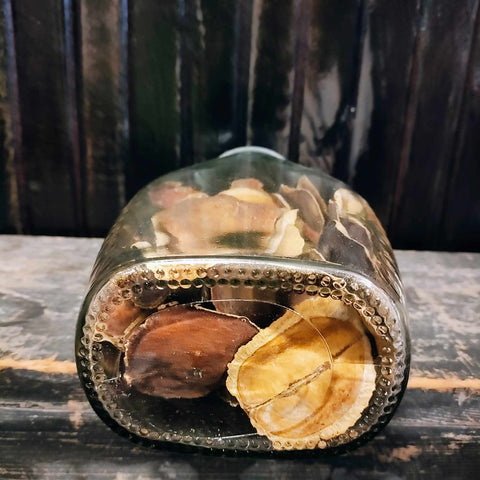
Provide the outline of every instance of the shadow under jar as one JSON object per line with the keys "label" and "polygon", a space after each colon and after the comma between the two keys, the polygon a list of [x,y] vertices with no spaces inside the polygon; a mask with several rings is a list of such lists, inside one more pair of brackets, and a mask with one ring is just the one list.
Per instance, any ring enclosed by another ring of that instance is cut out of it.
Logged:
{"label": "shadow under jar", "polygon": [[219,158],[162,176],[139,192],[123,211],[102,246],[93,271],[90,288],[79,317],[76,344],[78,372],[92,407],[109,426],[133,439],[161,446],[166,442],[219,450],[254,451],[314,450],[329,453],[353,447],[370,437],[389,421],[406,387],[409,365],[409,341],[403,290],[393,253],[382,226],[367,203],[344,184],[324,174],[289,162],[275,152],[257,147],[244,147],[227,152]]}

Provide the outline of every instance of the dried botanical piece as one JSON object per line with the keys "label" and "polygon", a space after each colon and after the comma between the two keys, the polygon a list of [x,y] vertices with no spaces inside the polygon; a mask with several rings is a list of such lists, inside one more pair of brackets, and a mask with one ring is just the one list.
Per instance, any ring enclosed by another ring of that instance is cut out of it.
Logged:
{"label": "dried botanical piece", "polygon": [[262,247],[265,240],[274,230],[275,223],[280,213],[278,207],[272,205],[242,201],[232,196],[222,194],[210,197],[190,199],[188,198],[168,209],[160,211],[154,215],[153,220],[156,230],[165,231],[173,237],[173,242],[176,252],[180,253],[187,252],[191,254],[212,253],[212,248],[224,253],[241,249],[257,249]]}
{"label": "dried botanical piece", "polygon": [[[376,260],[371,250],[364,244],[360,242],[358,237],[353,239],[339,215],[338,206],[334,200],[330,200],[328,205],[327,218],[323,234],[320,239],[318,245],[318,250],[328,261],[350,267],[359,268],[364,272],[372,275],[376,269]],[[362,225],[358,226],[362,230],[362,234],[368,237],[369,233],[367,229]],[[349,225],[350,220],[348,217],[345,221]]]}
{"label": "dried botanical piece", "polygon": [[124,379],[136,390],[145,394],[167,398],[195,398],[203,396],[219,386],[227,367],[239,347],[248,341],[258,332],[257,328],[245,318],[221,313],[209,310],[184,306],[165,308],[152,315],[129,337],[126,346]]}
{"label": "dried botanical piece", "polygon": [[296,225],[297,217],[297,210],[286,210],[275,223],[275,230],[265,251],[270,254],[277,256],[291,257],[293,258],[298,256],[302,253],[305,242]]}
{"label": "dried botanical piece", "polygon": [[303,235],[315,244],[317,243],[322,233],[325,221],[323,212],[317,197],[311,191],[301,188],[292,188],[285,185],[280,186],[280,194],[285,198],[292,208],[298,209],[300,215],[304,222]]}
{"label": "dried botanical piece", "polygon": [[152,187],[149,192],[150,201],[155,206],[163,209],[170,208],[180,202],[188,198],[199,198],[206,197],[206,194],[189,186],[185,185],[180,182],[175,182],[171,181],[169,182],[165,182],[159,185]]}
{"label": "dried botanical piece", "polygon": [[383,227],[370,206],[368,204],[363,198],[351,190],[344,188],[340,188],[334,193],[333,200],[337,203],[340,217],[356,216],[360,218],[368,221],[375,225],[379,232],[386,236],[386,234]]}
{"label": "dried botanical piece", "polygon": [[131,301],[126,300],[118,304],[112,304],[109,308],[108,316],[104,320],[104,332],[111,337],[118,337],[122,336],[127,328],[139,318],[144,319],[146,315],[142,311],[142,310]]}
{"label": "dried botanical piece", "polygon": [[261,182],[255,179],[251,178],[249,179],[240,179],[233,181],[229,189],[219,193],[219,195],[228,195],[238,199],[238,200],[253,203],[269,205],[276,205],[270,194],[265,191]]}
{"label": "dried botanical piece", "polygon": [[375,376],[370,343],[362,327],[361,320],[354,309],[345,305],[340,301],[327,298],[315,297],[301,303],[295,307],[296,312],[289,312],[264,329],[248,343],[240,348],[228,368],[227,388],[246,412],[257,431],[270,439],[275,449],[302,449],[319,447],[326,440],[344,433],[355,424],[368,404],[375,387]]}

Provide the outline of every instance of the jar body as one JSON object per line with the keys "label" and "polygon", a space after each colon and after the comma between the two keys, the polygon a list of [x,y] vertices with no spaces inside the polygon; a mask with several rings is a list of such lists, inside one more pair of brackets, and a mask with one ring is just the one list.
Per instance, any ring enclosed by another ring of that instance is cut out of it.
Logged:
{"label": "jar body", "polygon": [[403,290],[390,244],[377,218],[364,200],[335,179],[284,160],[275,153],[250,147],[229,152],[220,158],[161,177],[138,193],[123,211],[101,248],[78,322],[76,352],[80,377],[94,409],[110,426],[137,439],[160,445],[165,442],[224,450],[253,451],[317,450],[324,451],[347,447],[371,436],[388,422],[405,389],[409,364],[409,344]]}

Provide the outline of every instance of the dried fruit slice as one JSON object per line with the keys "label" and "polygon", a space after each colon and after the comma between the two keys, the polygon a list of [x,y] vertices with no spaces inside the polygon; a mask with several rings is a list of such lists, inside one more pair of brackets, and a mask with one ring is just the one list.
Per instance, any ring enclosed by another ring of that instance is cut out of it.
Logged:
{"label": "dried fruit slice", "polygon": [[193,198],[191,197],[199,198],[206,197],[206,194],[187,185],[184,185],[180,182],[168,181],[158,185],[150,187],[149,194],[150,201],[154,206],[165,209],[170,208],[176,204],[188,198]]}
{"label": "dried fruit slice", "polygon": [[274,230],[275,223],[281,212],[279,208],[272,204],[264,204],[241,201],[232,196],[222,194],[205,198],[188,198],[170,208],[158,212],[151,218],[156,230],[166,232],[172,237],[177,253],[199,254],[212,253],[212,249],[218,252],[227,253],[245,248],[250,249],[260,248],[263,239],[268,237]]}
{"label": "dried fruit slice", "polygon": [[219,195],[227,195],[236,198],[241,201],[258,204],[275,205],[275,202],[269,194],[263,190],[250,188],[246,187],[236,187],[220,192]]}
{"label": "dried fruit slice", "polygon": [[299,188],[292,188],[286,185],[282,185],[280,188],[280,193],[294,209],[298,209],[299,214],[305,223],[303,234],[315,244],[318,242],[324,227],[325,221],[324,214],[318,200],[310,190]]}
{"label": "dried fruit slice", "polygon": [[129,338],[126,346],[124,379],[137,390],[145,394],[167,398],[197,398],[205,395],[218,386],[226,370],[227,365],[232,359],[239,346],[247,342],[258,332],[257,328],[245,318],[187,306],[177,306],[162,310],[150,316]]}
{"label": "dried fruit slice", "polygon": [[355,424],[368,404],[375,386],[375,376],[370,343],[356,311],[337,300],[315,297],[299,304],[294,312],[287,313],[258,334],[248,343],[240,348],[228,368],[227,387],[231,394],[235,396],[259,433],[267,436],[276,449],[302,449],[322,446],[326,440],[343,433]]}
{"label": "dried fruit slice", "polygon": [[297,210],[287,210],[280,216],[275,225],[275,231],[269,242],[266,252],[277,256],[291,257],[293,258],[298,256],[302,253],[305,242],[295,224],[297,220]]}
{"label": "dried fruit slice", "polygon": [[105,334],[111,337],[121,337],[131,324],[136,323],[145,319],[146,315],[142,310],[131,301],[126,300],[118,304],[114,304],[110,305],[108,315],[103,321]]}

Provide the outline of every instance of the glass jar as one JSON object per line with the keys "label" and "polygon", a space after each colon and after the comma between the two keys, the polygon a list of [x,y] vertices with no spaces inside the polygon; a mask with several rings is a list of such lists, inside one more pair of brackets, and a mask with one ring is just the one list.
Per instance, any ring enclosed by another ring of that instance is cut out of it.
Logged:
{"label": "glass jar", "polygon": [[406,387],[409,365],[409,340],[403,289],[393,253],[382,226],[366,202],[342,183],[325,174],[291,163],[275,152],[257,147],[245,147],[229,151],[216,159],[162,176],[139,192],[124,209],[103,244],[94,266],[89,290],[78,320],[76,352],[79,375],[92,407],[108,425],[131,438],[159,446],[166,442],[222,450],[252,451],[299,450],[336,451],[356,445],[375,434],[390,419]]}

